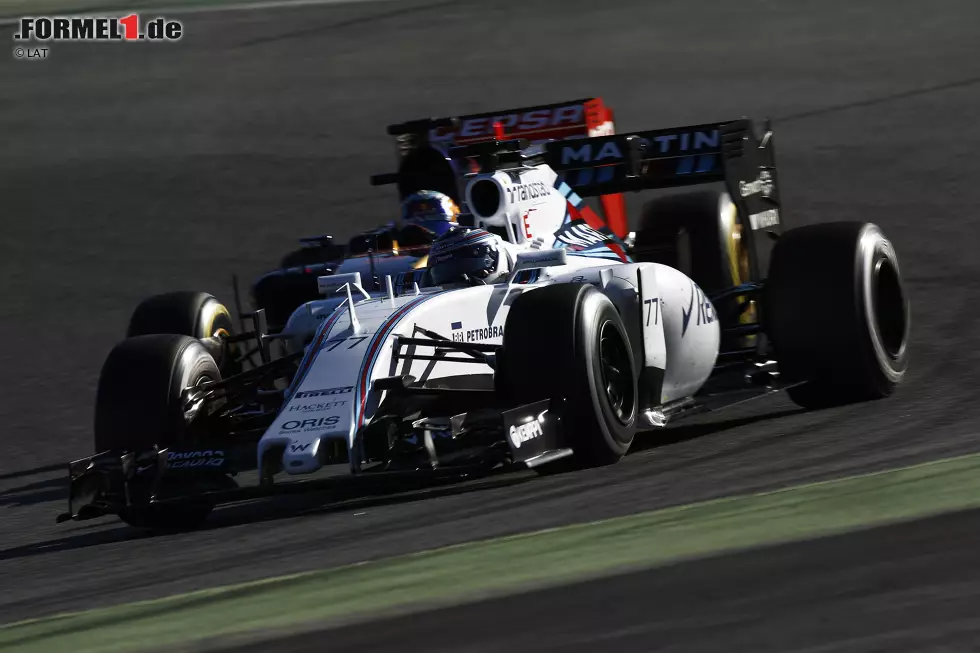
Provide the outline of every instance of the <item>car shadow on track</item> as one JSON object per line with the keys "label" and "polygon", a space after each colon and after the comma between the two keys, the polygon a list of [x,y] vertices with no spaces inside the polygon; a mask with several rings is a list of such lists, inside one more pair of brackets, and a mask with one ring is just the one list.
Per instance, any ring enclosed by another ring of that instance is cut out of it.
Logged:
{"label": "car shadow on track", "polygon": [[[683,423],[665,428],[638,433],[627,455],[633,455],[648,450],[701,438],[720,432],[800,414],[807,412],[804,408],[794,407],[776,411],[771,411],[738,418],[692,423]],[[738,452],[768,445],[768,440],[747,442],[744,447],[739,447]],[[729,449],[723,454],[727,456],[732,455],[733,451]],[[699,456],[698,461],[706,459]]]}
{"label": "car shadow on track", "polygon": [[[432,482],[368,493],[362,488],[349,489],[345,488],[317,489],[306,493],[275,496],[224,505],[216,510],[199,530],[211,530],[249,524],[370,509],[514,486],[534,480],[539,477],[530,471],[490,475],[461,482]],[[149,537],[166,537],[167,533],[154,534],[114,522],[114,516],[75,526],[76,530],[115,523],[120,525],[109,530],[75,534],[0,551],[0,561],[34,556],[52,552],[91,547]],[[802,413],[803,409],[795,408],[732,419],[683,424],[638,434],[630,450],[629,455],[745,426]],[[39,492],[57,492],[59,496],[65,494],[61,488],[54,489],[52,485],[64,483],[60,478],[35,484]],[[738,447],[740,451],[767,446],[768,440],[748,442]],[[731,448],[721,453],[697,457],[698,462],[711,458],[733,455]]]}
{"label": "car shadow on track", "polygon": [[29,469],[0,474],[0,482],[17,478],[38,475],[58,471],[67,470],[68,465],[63,463],[55,463]]}
{"label": "car shadow on track", "polygon": [[283,519],[357,511],[422,501],[442,497],[456,496],[519,485],[534,479],[535,475],[528,473],[518,474],[493,474],[460,483],[451,484],[447,482],[373,492],[341,489],[316,491],[305,494],[273,497],[245,504],[230,504],[213,513],[202,529],[213,529]]}
{"label": "car shadow on track", "polygon": [[[204,531],[278,520],[375,508],[517,485],[533,479],[534,475],[527,473],[521,475],[491,476],[454,485],[439,485],[365,496],[363,492],[356,497],[349,494],[338,495],[337,491],[316,490],[309,493],[258,499],[246,503],[228,504],[215,511],[204,525],[195,530]],[[111,529],[73,535],[0,550],[0,562],[69,550],[80,549],[151,537],[166,537],[168,533],[153,533],[123,525],[112,516],[75,527],[80,530],[89,524],[102,526],[115,523],[119,526]]]}
{"label": "car shadow on track", "polygon": [[30,483],[21,486],[0,490],[0,507],[22,507],[55,501],[63,501],[67,504],[68,496],[67,480],[62,477],[58,477]]}

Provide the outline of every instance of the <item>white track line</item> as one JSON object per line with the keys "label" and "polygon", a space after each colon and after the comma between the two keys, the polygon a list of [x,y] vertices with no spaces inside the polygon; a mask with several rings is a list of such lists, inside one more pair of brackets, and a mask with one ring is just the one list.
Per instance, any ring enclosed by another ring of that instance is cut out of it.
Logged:
{"label": "white track line", "polygon": [[[24,13],[25,16],[117,16],[121,16],[133,13],[165,16],[169,15],[226,12],[231,11],[249,11],[324,5],[364,3],[369,2],[376,2],[381,0],[264,0],[256,2],[217,4],[201,6],[197,5],[175,6],[144,6],[93,11],[74,13],[67,9],[53,10],[45,13],[37,12]],[[0,26],[19,24],[19,18],[0,18]]]}

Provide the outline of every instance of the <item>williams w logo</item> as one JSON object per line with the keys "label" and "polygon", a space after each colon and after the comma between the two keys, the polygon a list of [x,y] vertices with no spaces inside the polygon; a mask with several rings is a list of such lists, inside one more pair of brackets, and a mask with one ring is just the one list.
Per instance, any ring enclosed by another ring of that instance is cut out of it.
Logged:
{"label": "williams w logo", "polygon": [[312,446],[312,443],[305,444],[290,444],[290,451],[294,453],[298,453],[305,452]]}

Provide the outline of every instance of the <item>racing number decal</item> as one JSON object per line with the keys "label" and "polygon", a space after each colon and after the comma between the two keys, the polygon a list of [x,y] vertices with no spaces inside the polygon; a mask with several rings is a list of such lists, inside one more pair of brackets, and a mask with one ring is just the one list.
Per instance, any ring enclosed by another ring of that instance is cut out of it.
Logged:
{"label": "racing number decal", "polygon": [[659,292],[655,268],[651,265],[642,265],[637,272],[637,283],[639,294],[639,314],[636,318],[642,333],[643,353],[643,366],[656,368],[662,370],[666,369],[667,359],[666,343],[664,331],[664,322],[661,314],[664,310]]}
{"label": "racing number decal", "polygon": [[659,298],[651,298],[653,299],[648,299],[643,302],[647,307],[647,314],[645,327],[650,325],[651,315],[653,318],[653,324],[655,325],[659,324],[659,314],[660,310],[659,303]]}
{"label": "racing number decal", "polygon": [[357,336],[350,338],[339,338],[325,342],[322,348],[329,352],[337,348],[339,345],[347,340],[351,340],[355,341],[348,347],[348,350],[353,349],[369,337],[367,336]]}

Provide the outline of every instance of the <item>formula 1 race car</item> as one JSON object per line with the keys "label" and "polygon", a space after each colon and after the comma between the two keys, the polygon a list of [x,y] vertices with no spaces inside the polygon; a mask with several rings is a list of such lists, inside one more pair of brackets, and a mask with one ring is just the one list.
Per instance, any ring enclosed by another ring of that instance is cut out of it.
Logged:
{"label": "formula 1 race car", "polygon": [[[857,221],[819,224],[784,230],[771,127],[759,138],[748,120],[546,143],[537,155],[529,155],[527,141],[498,141],[460,146],[457,156],[476,156],[481,167],[467,178],[464,195],[476,222],[434,242],[427,267],[385,277],[382,296],[370,297],[359,273],[320,276],[322,298],[302,305],[279,333],[268,334],[262,310],[251,315],[254,330],[232,334],[227,309],[205,293],[172,294],[144,302],[133,317],[129,337],[111,350],[98,381],[94,456],[71,462],[69,520],[116,514],[130,524],[157,528],[194,526],[220,502],[311,485],[322,468],[340,464],[354,479],[450,477],[527,468],[547,472],[617,463],[628,451],[638,430],[659,428],[682,416],[782,390],[803,407],[816,408],[886,397],[904,377],[908,362],[909,308],[894,248],[876,225]],[[583,203],[585,196],[719,182],[724,189],[662,196],[629,242],[620,238]],[[246,343],[253,342],[264,362],[251,368],[242,364]],[[236,475],[258,469],[258,486],[237,487]],[[272,360],[269,345],[278,340],[286,353]]]}
{"label": "formula 1 race car", "polygon": [[[400,200],[420,190],[436,190],[450,196],[462,210],[461,223],[472,225],[473,217],[466,204],[464,192],[467,174],[479,163],[464,155],[466,146],[492,142],[505,132],[509,138],[525,138],[532,147],[550,140],[576,139],[614,133],[614,115],[599,97],[448,118],[416,120],[388,126],[387,133],[395,137],[399,172],[372,176],[372,185],[396,184]],[[319,297],[317,278],[324,275],[359,273],[368,292],[374,294],[383,292],[382,281],[386,275],[424,268],[434,235],[390,220],[381,226],[356,234],[345,244],[337,243],[328,235],[300,239],[303,246],[283,256],[278,268],[262,275],[253,283],[251,291],[253,307],[264,309],[270,329],[279,330],[297,307]],[[618,194],[605,194],[596,208],[613,230],[625,237],[626,222],[623,198]]]}

